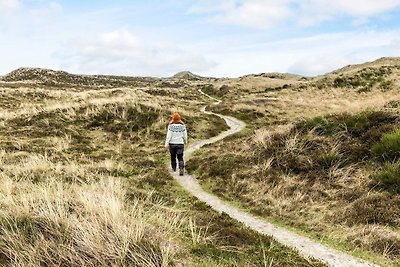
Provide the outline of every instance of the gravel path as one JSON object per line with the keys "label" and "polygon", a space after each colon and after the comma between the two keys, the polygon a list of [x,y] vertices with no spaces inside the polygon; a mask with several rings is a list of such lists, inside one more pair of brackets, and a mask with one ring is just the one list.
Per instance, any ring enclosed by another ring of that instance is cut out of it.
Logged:
{"label": "gravel path", "polygon": [[[223,212],[252,229],[260,233],[271,236],[276,240],[281,243],[296,250],[305,257],[311,257],[319,260],[325,263],[329,266],[340,267],[374,267],[378,266],[359,259],[319,243],[308,238],[292,232],[284,228],[276,226],[228,204],[219,198],[209,193],[205,192],[199,184],[195,177],[188,175],[180,176],[170,170],[171,174],[185,190],[210,206],[215,210],[219,212]],[[204,106],[201,111],[207,114],[213,114],[220,117],[225,120],[230,129],[212,138],[206,140],[202,140],[192,144],[185,149],[185,159],[187,160],[193,152],[199,149],[204,145],[216,142],[228,136],[240,131],[245,127],[245,123],[235,118],[206,111]],[[200,91],[204,95],[216,101],[215,105],[221,102],[219,100],[207,95]]]}

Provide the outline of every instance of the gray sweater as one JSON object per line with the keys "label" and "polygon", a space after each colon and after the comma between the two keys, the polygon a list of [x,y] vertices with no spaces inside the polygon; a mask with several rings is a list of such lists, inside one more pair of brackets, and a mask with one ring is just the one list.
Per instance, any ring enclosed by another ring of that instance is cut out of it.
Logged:
{"label": "gray sweater", "polygon": [[186,126],[182,124],[170,124],[168,127],[167,136],[165,142],[165,147],[168,147],[169,144],[186,144],[187,142],[187,133]]}

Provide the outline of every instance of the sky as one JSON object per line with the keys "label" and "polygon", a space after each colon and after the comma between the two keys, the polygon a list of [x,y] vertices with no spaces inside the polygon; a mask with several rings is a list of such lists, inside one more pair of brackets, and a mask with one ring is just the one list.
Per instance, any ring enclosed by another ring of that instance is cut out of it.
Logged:
{"label": "sky", "polygon": [[286,72],[309,76],[321,75],[349,64],[361,63],[379,58],[400,56],[400,0],[180,0],[150,0],[144,1],[130,0],[0,0],[0,76],[20,67],[41,67],[83,74],[106,74],[136,76],[151,76],[166,77],[185,70],[204,76],[223,77],[236,77],[252,73],[275,72]]}

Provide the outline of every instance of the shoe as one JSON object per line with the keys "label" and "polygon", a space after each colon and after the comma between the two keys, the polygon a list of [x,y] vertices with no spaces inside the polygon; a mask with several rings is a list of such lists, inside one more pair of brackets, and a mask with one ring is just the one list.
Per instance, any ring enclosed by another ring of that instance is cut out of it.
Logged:
{"label": "shoe", "polygon": [[184,175],[184,169],[180,169],[179,171],[179,175],[182,176]]}
{"label": "shoe", "polygon": [[173,168],[172,171],[175,172],[176,172],[176,168]]}

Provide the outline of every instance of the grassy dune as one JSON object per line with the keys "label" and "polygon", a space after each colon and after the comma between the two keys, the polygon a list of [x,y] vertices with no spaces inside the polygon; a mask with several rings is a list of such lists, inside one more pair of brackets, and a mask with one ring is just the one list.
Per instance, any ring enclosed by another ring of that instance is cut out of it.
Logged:
{"label": "grassy dune", "polygon": [[[6,266],[242,266],[324,266],[316,261],[304,259],[295,252],[278,244],[268,237],[259,235],[236,223],[223,214],[218,214],[180,190],[165,169],[165,153],[162,148],[169,117],[173,111],[179,110],[187,124],[191,140],[210,137],[226,129],[224,122],[217,117],[202,115],[199,110],[203,103],[195,86],[187,88],[164,88],[167,84],[156,81],[146,87],[106,88],[85,81],[85,86],[60,84],[53,81],[24,84],[13,76],[12,82],[2,82],[0,90],[2,108],[0,112],[0,264]],[[176,95],[180,95],[180,101],[176,101]]]}
{"label": "grassy dune", "polygon": [[[400,74],[399,61],[384,60],[359,66],[352,66],[322,77],[312,78],[290,77],[276,77],[269,83],[265,75],[261,75],[222,82],[230,88],[215,84],[208,88],[209,92],[222,98],[224,102],[212,110],[240,118],[248,123],[248,130],[202,150],[189,162],[188,169],[197,175],[203,184],[216,194],[247,208],[256,214],[298,230],[342,249],[373,260],[385,266],[398,266],[400,254],[400,230],[399,161],[400,157],[399,112],[400,95],[398,78]],[[252,79],[258,80],[252,84]]]}

